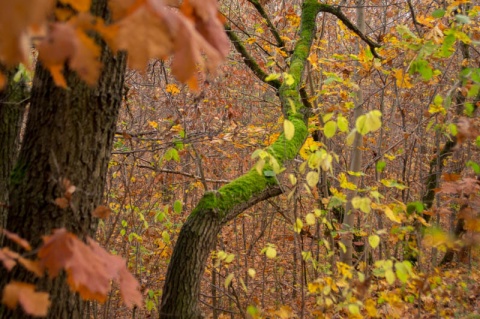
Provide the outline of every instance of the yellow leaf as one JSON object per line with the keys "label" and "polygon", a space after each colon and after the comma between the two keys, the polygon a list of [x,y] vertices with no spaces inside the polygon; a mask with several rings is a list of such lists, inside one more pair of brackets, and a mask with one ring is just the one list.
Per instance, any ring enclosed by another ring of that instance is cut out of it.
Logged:
{"label": "yellow leaf", "polygon": [[346,176],[344,173],[340,173],[339,176],[340,187],[346,189],[354,190],[357,189],[356,185],[348,181]]}
{"label": "yellow leaf", "polygon": [[232,274],[229,274],[226,278],[224,284],[225,289],[228,289],[229,285],[230,286],[232,279],[233,281],[234,276],[233,272]]}
{"label": "yellow leaf", "polygon": [[319,175],[317,171],[310,171],[307,175],[306,177],[307,183],[312,188],[316,186],[319,181]]}
{"label": "yellow leaf", "polygon": [[305,218],[306,220],[307,225],[315,225],[316,221],[316,218],[314,214],[312,213],[308,213],[310,214],[307,214]]}
{"label": "yellow leaf", "polygon": [[402,69],[394,69],[394,73],[393,76],[395,77],[397,86],[400,88],[412,88],[413,86],[411,82],[410,83],[410,78],[409,74],[405,74]]}
{"label": "yellow leaf", "polygon": [[294,231],[298,233],[300,233],[303,227],[303,223],[300,218],[297,218],[295,223],[294,226]]}
{"label": "yellow leaf", "polygon": [[171,83],[166,86],[166,92],[171,93],[169,94],[175,95],[179,93],[180,93],[180,91],[176,84]]}
{"label": "yellow leaf", "polygon": [[361,197],[355,196],[352,200],[352,205],[355,209],[359,209],[363,212],[366,213],[370,213],[371,211],[371,202],[370,198],[366,197]]}
{"label": "yellow leaf", "polygon": [[272,259],[274,259],[276,257],[277,253],[276,249],[270,246],[268,248],[267,246],[265,253],[267,258]]}
{"label": "yellow leaf", "polygon": [[379,246],[380,241],[380,237],[377,235],[372,235],[368,237],[368,239],[370,246],[374,249]]}
{"label": "yellow leaf", "polygon": [[384,210],[385,213],[388,218],[392,221],[397,223],[401,223],[401,219],[387,206],[386,206]]}
{"label": "yellow leaf", "polygon": [[252,278],[254,278],[256,274],[256,273],[255,269],[251,268],[249,268],[248,271],[248,275]]}
{"label": "yellow leaf", "polygon": [[287,140],[291,140],[293,137],[295,132],[295,128],[293,123],[290,121],[286,119],[284,122],[284,127],[285,137]]}

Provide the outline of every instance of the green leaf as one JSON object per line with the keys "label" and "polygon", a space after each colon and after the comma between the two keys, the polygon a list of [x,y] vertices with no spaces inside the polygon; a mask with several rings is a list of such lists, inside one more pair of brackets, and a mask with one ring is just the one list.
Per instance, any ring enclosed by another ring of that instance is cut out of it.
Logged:
{"label": "green leaf", "polygon": [[290,121],[286,119],[285,121],[284,119],[284,129],[285,137],[287,140],[291,140],[293,138],[295,131],[295,129],[294,124]]}
{"label": "green leaf", "polygon": [[396,262],[395,265],[395,272],[398,278],[402,283],[406,283],[408,279],[409,275],[408,270],[405,264],[401,262]]}
{"label": "green leaf", "polygon": [[330,138],[334,136],[336,132],[337,126],[336,122],[332,121],[328,121],[325,125],[324,129],[324,133],[327,138]]}
{"label": "green leaf", "polygon": [[270,170],[266,170],[263,172],[264,176],[269,177],[275,177],[276,175],[274,171]]}
{"label": "green leaf", "polygon": [[390,268],[385,271],[385,277],[388,284],[392,285],[395,281],[395,275],[392,269]]}
{"label": "green leaf", "polygon": [[380,173],[383,172],[386,166],[386,162],[384,161],[378,161],[376,164],[376,171]]}
{"label": "green leaf", "polygon": [[181,213],[183,206],[182,202],[178,200],[177,199],[174,203],[173,208],[174,208],[174,212],[177,213]]}
{"label": "green leaf", "polygon": [[360,314],[360,310],[358,305],[356,304],[349,304],[348,307],[349,312],[353,315],[358,315]]}
{"label": "green leaf", "polygon": [[475,174],[480,175],[480,167],[477,163],[470,160],[469,160],[466,165],[468,167],[473,169],[475,173]]}
{"label": "green leaf", "polygon": [[272,73],[274,74],[269,74],[265,79],[265,81],[273,81],[279,79],[281,75],[276,73]]}
{"label": "green leaf", "polygon": [[445,14],[445,10],[443,9],[438,9],[432,12],[432,17],[439,19],[437,18],[443,18]]}
{"label": "green leaf", "polygon": [[364,135],[368,133],[369,132],[369,128],[366,125],[366,115],[362,115],[358,117],[356,121],[356,130],[362,135]]}
{"label": "green leaf", "polygon": [[379,246],[380,241],[380,237],[377,235],[372,235],[368,237],[368,241],[371,247],[374,249]]}
{"label": "green leaf", "polygon": [[347,132],[348,130],[348,120],[344,117],[341,115],[340,114],[337,118],[337,123],[338,129],[342,132]]}
{"label": "green leaf", "polygon": [[180,160],[180,158],[178,152],[175,148],[169,148],[165,153],[164,157],[163,158],[167,161],[173,160],[177,162],[181,161]]}

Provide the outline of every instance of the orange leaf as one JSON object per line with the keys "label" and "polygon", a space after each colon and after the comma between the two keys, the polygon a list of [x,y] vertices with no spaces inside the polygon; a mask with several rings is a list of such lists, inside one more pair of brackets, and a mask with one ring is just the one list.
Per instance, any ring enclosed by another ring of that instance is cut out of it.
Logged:
{"label": "orange leaf", "polygon": [[67,273],[67,281],[72,290],[78,292],[83,299],[91,299],[103,302],[105,301],[110,287],[110,281],[114,280],[118,281],[123,298],[129,308],[135,304],[140,306],[142,300],[140,292],[138,291],[139,285],[135,279],[128,271],[125,265],[125,261],[121,257],[109,254],[95,242],[88,237],[88,245],[79,240],[76,236],[68,232],[64,229],[56,229],[51,236],[44,237],[44,245],[40,250],[38,254],[40,264],[46,268],[52,277],[57,276],[61,269],[65,269]]}
{"label": "orange leaf", "polygon": [[70,6],[76,10],[80,12],[85,12],[89,10],[90,10],[91,2],[91,0],[60,0],[60,2]]}
{"label": "orange leaf", "polygon": [[4,89],[6,85],[7,81],[7,80],[4,74],[0,72],[0,91]]}
{"label": "orange leaf", "polygon": [[18,260],[19,263],[26,269],[33,273],[38,277],[42,277],[44,273],[43,267],[42,267],[38,261],[32,261],[32,260],[21,257],[19,257]]}
{"label": "orange leaf", "polygon": [[99,218],[104,219],[108,218],[111,213],[111,209],[105,206],[101,205],[97,207],[92,213],[93,216]]}
{"label": "orange leaf", "polygon": [[31,284],[21,282],[17,282],[13,281],[15,282],[11,282],[5,286],[3,292],[2,303],[6,305],[9,309],[15,309],[18,303],[19,303],[27,314],[34,316],[38,316],[43,317],[47,315],[50,304],[49,298],[49,294],[45,292],[35,292],[35,286]]}
{"label": "orange leaf", "polygon": [[3,228],[3,232],[6,237],[10,240],[14,242],[26,250],[29,251],[31,250],[31,247],[28,241],[22,238],[18,235],[14,233],[8,231],[4,229]]}

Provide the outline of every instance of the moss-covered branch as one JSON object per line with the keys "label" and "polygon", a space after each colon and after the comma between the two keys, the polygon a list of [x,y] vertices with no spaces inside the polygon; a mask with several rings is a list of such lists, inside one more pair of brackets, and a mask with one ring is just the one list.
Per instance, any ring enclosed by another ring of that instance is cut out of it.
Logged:
{"label": "moss-covered branch", "polygon": [[272,23],[269,17],[265,11],[263,7],[258,0],[249,0],[249,1],[256,9],[265,21],[270,31],[276,40],[279,47],[285,47],[285,43],[281,37],[278,31]]}
{"label": "moss-covered branch", "polygon": [[376,51],[376,49],[382,46],[368,37],[354,24],[346,17],[338,6],[334,6],[325,4],[320,4],[321,8],[320,7],[320,12],[326,12],[331,14],[335,16],[340,20],[341,20],[344,25],[351,30],[365,42],[369,46],[372,53],[375,57],[381,59],[381,57]]}
{"label": "moss-covered branch", "polygon": [[[204,195],[183,226],[180,233],[168,268],[162,300],[160,318],[202,318],[198,306],[198,297],[200,290],[200,284],[207,259],[216,242],[217,236],[225,223],[233,219],[246,209],[259,202],[280,194],[281,190],[275,177],[270,177],[260,173],[255,169],[251,169],[248,173],[227,184],[214,192],[208,192]],[[302,101],[299,89],[304,69],[316,29],[315,21],[320,7],[316,0],[305,0],[301,18],[300,37],[293,52],[289,73],[294,77],[294,82],[290,87],[284,83],[279,87],[280,99],[285,116],[293,123],[295,130],[293,138],[288,141],[283,133],[266,151],[281,165],[296,156],[308,135],[306,109]],[[254,68],[256,76],[262,76],[261,69]]]}

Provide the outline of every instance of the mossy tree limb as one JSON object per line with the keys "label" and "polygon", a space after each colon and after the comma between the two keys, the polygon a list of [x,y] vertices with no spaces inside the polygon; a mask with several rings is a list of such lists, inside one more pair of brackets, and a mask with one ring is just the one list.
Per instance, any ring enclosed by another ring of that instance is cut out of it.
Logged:
{"label": "mossy tree limb", "polygon": [[[245,210],[257,203],[280,194],[281,190],[276,178],[259,174],[256,169],[251,169],[249,172],[214,192],[208,192],[204,195],[183,226],[180,233],[168,269],[162,299],[160,318],[201,318],[202,316],[198,308],[198,298],[200,290],[200,284],[207,259],[221,229],[226,223],[236,217]],[[303,3],[299,37],[292,55],[291,64],[289,72],[294,78],[294,82],[290,87],[283,83],[279,89],[279,93],[282,109],[286,117],[294,124],[295,132],[292,139],[287,140],[283,134],[265,151],[277,160],[280,165],[296,156],[308,135],[306,109],[301,99],[299,89],[304,68],[316,30],[316,17],[320,8],[318,2],[314,0],[307,0]]]}

